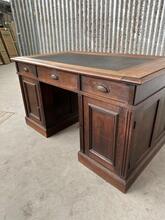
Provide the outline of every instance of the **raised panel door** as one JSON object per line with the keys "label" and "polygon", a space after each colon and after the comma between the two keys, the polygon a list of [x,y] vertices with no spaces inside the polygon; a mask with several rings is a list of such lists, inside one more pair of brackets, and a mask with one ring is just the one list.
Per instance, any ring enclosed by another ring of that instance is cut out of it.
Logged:
{"label": "raised panel door", "polygon": [[27,117],[31,119],[40,124],[42,124],[42,118],[41,113],[40,100],[39,93],[38,82],[32,79],[24,77],[22,77],[22,87],[24,99],[25,106]]}
{"label": "raised panel door", "polygon": [[[121,151],[122,151],[124,147],[125,131],[126,113],[124,109],[120,107],[109,104],[93,99],[85,97],[84,100],[84,123],[85,145],[85,152],[88,156],[101,164],[107,168],[113,170],[119,168],[119,160],[116,159],[118,153],[119,159],[121,155]],[[122,161],[122,156],[120,161]]]}

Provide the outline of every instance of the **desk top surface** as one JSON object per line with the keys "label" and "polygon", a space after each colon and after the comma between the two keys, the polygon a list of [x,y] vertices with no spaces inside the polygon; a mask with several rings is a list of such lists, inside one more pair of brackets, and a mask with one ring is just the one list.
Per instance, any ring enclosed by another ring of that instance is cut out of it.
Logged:
{"label": "desk top surface", "polygon": [[100,76],[106,78],[118,79],[118,80],[138,83],[139,84],[143,78],[147,77],[155,72],[156,72],[165,68],[165,57],[148,56],[128,55],[110,54],[88,53],[68,52],[70,53],[58,53],[52,54],[40,55],[25,57],[19,57],[13,58],[14,61],[18,61],[55,68],[82,74]]}
{"label": "desk top surface", "polygon": [[119,70],[131,67],[137,65],[154,60],[152,58],[130,57],[111,56],[101,55],[79,54],[73,53],[67,53],[65,54],[48,55],[40,56],[33,57],[36,59],[44,60],[62,63],[82,66],[95,68],[113,70]]}

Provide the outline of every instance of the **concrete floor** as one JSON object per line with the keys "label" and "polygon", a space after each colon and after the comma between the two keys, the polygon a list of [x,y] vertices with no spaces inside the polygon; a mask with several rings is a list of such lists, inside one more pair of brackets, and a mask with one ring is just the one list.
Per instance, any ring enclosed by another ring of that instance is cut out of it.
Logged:
{"label": "concrete floor", "polygon": [[160,151],[130,189],[127,194],[123,194],[82,165],[77,161],[77,153],[79,149],[79,133],[77,124],[66,129],[50,138],[46,139],[25,124],[24,117],[24,110],[17,77],[15,73],[14,63],[4,66],[0,66],[0,111],[15,113],[13,115],[0,124],[0,220],[98,220],[165,220],[165,147]]}

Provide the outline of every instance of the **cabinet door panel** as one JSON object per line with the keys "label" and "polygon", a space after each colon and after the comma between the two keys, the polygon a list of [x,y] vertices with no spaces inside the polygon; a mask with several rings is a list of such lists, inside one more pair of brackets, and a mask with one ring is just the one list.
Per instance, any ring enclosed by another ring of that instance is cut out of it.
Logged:
{"label": "cabinet door panel", "polygon": [[22,80],[23,94],[24,92],[25,105],[27,117],[28,117],[37,122],[37,123],[41,123],[42,119],[40,110],[39,93],[38,82],[32,79],[27,78],[23,77]]}
{"label": "cabinet door panel", "polygon": [[164,135],[165,131],[165,97],[161,97],[159,101],[158,109],[157,114],[156,120],[155,127],[153,135],[153,146],[155,142]]}
{"label": "cabinet door panel", "polygon": [[117,148],[119,147],[123,150],[125,134],[124,136],[125,120],[125,112],[122,108],[96,100],[85,97],[84,100],[84,120],[85,148],[85,152],[88,156],[92,158],[106,167],[112,170],[117,166],[116,156],[117,152]]}
{"label": "cabinet door panel", "polygon": [[134,167],[137,162],[145,155],[150,148],[151,147],[153,131],[155,122],[156,113],[157,111],[158,101],[155,102],[148,106],[142,106],[141,109],[139,109],[135,116],[136,126],[134,132],[134,137],[132,147],[131,162],[130,160],[131,166],[132,167]]}
{"label": "cabinet door panel", "polygon": [[164,115],[165,109],[165,89],[162,89],[154,95],[144,101],[138,105],[136,107],[134,114],[135,125],[132,134],[132,139],[130,151],[130,155],[129,172],[130,172],[140,164],[141,162],[152,149],[157,146],[158,141],[162,138],[165,133],[165,119]]}
{"label": "cabinet door panel", "polygon": [[114,161],[114,157],[115,139],[117,129],[118,117],[118,113],[93,105],[89,105],[89,129],[91,133],[89,137],[89,145],[90,149],[108,159],[111,161]]}

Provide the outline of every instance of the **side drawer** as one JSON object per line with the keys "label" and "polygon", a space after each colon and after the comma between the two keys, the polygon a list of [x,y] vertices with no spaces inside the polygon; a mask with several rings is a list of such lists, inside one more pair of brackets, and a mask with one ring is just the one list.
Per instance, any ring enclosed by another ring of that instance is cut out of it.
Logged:
{"label": "side drawer", "polygon": [[18,70],[19,74],[29,77],[37,77],[37,75],[36,66],[31,64],[23,63],[17,63]]}
{"label": "side drawer", "polygon": [[140,85],[137,85],[135,98],[134,100],[134,104],[136,105],[143,101],[157,92],[163,88],[165,88],[165,69],[164,69],[162,70],[161,70],[157,72],[155,72],[155,76],[157,73],[157,77],[153,78],[153,79],[146,82]]}
{"label": "side drawer", "polygon": [[65,89],[65,88],[69,90],[73,90],[74,91],[78,89],[78,76],[76,74],[62,71],[53,69],[51,68],[41,67],[37,67],[37,71],[38,75],[40,81],[51,84],[56,86],[61,87]]}
{"label": "side drawer", "polygon": [[85,92],[94,94],[117,100],[119,100],[130,103],[130,104],[133,103],[134,93],[134,91],[135,87],[133,86],[122,83],[118,83],[111,81],[103,79],[94,78],[90,77],[82,76],[81,85],[81,90]]}

